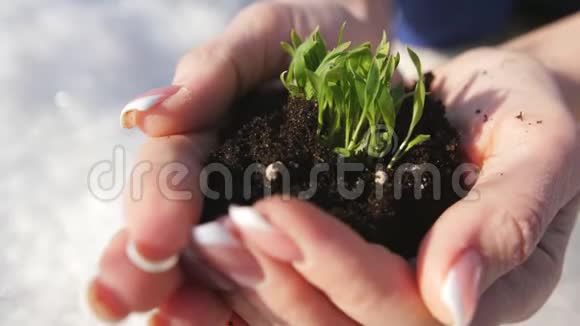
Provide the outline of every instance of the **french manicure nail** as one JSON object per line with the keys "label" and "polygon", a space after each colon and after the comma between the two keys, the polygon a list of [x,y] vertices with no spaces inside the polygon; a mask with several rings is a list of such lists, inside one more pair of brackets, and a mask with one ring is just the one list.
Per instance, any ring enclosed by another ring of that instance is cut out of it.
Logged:
{"label": "french manicure nail", "polygon": [[229,214],[232,222],[240,229],[242,233],[247,233],[249,239],[254,243],[264,252],[270,256],[288,262],[295,262],[301,260],[302,256],[301,252],[295,243],[285,234],[274,227],[256,210],[250,206],[241,206],[231,205],[229,209]]}
{"label": "french manicure nail", "polygon": [[110,289],[101,283],[98,279],[94,279],[90,284],[86,296],[87,303],[91,311],[100,321],[110,323],[119,322],[128,316],[129,311],[113,290]]}
{"label": "french manicure nail", "polygon": [[138,96],[126,105],[122,110],[120,117],[120,127],[129,129],[134,127],[136,123],[136,112],[143,112],[152,109],[165,100],[179,91],[180,86],[173,85],[165,87],[154,89]]}
{"label": "french manicure nail", "polygon": [[129,260],[134,266],[147,273],[154,274],[162,273],[170,270],[178,264],[179,259],[178,255],[173,255],[165,259],[156,261],[151,260],[142,255],[138,250],[136,245],[134,241],[128,240],[126,247],[126,255]]}
{"label": "french manicure nail", "polygon": [[268,232],[272,231],[272,227],[270,223],[265,220],[255,209],[250,206],[243,206],[231,205],[229,208],[229,215],[234,224],[236,224],[238,227]]}
{"label": "french manicure nail", "polygon": [[441,297],[442,301],[447,307],[453,318],[453,325],[458,326],[468,326],[471,322],[474,316],[476,310],[479,293],[479,285],[483,267],[480,255],[474,250],[469,250],[464,253],[451,268],[449,272],[442,288]]}
{"label": "french manicure nail", "polygon": [[218,222],[211,222],[196,226],[193,230],[192,235],[195,242],[201,245],[206,246],[216,246],[237,247],[241,248],[240,242],[235,238],[232,235],[226,228],[224,225]]}
{"label": "french manicure nail", "polygon": [[208,261],[213,268],[229,278],[240,286],[247,287],[253,287],[262,280],[263,277],[261,269],[255,259],[249,251],[243,247],[239,240],[235,238],[227,228],[220,221],[215,221],[197,226],[193,229],[192,236],[195,243],[206,261]]}

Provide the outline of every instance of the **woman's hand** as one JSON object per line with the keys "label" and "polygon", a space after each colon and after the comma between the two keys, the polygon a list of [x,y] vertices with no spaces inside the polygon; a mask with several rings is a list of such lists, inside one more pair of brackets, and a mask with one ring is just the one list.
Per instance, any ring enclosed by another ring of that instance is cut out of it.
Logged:
{"label": "woman's hand", "polygon": [[334,36],[344,21],[350,22],[346,38],[359,42],[365,41],[370,34],[379,38],[388,21],[387,1],[354,0],[304,0],[286,1],[280,0],[255,4],[240,13],[222,35],[185,55],[178,65],[172,86],[151,91],[131,102],[123,112],[121,123],[126,127],[137,127],[150,137],[141,148],[131,182],[131,187],[126,189],[124,205],[127,226],[114,237],[103,253],[98,274],[89,286],[89,300],[98,317],[109,320],[119,320],[136,311],[146,311],[162,305],[161,312],[168,310],[173,319],[201,325],[221,325],[229,319],[232,308],[222,303],[222,299],[202,285],[186,282],[182,270],[175,265],[176,255],[191,243],[191,229],[200,218],[202,198],[197,186],[200,166],[214,139],[213,134],[235,97],[263,82],[276,77],[287,65],[287,57],[278,44],[286,39],[290,29],[295,28],[303,37],[319,24],[325,35]]}
{"label": "woman's hand", "polygon": [[[440,218],[424,241],[418,259],[418,280],[422,295],[431,312],[442,321],[451,321],[449,311],[462,311],[465,318],[469,317],[472,298],[464,297],[462,303],[446,307],[441,297],[441,291],[451,270],[465,259],[467,252],[479,255],[481,275],[478,286],[480,301],[475,318],[475,325],[488,325],[525,320],[542,307],[555,287],[561,274],[566,247],[576,219],[580,202],[580,147],[578,126],[553,77],[542,64],[525,54],[491,49],[480,49],[467,52],[435,72],[436,77],[432,90],[441,97],[448,108],[448,117],[461,132],[467,152],[473,161],[483,168],[472,192],[474,200],[464,200],[453,206]],[[469,293],[469,289],[463,289],[462,295]]]}
{"label": "woman's hand", "polygon": [[541,64],[522,54],[490,49],[469,51],[436,71],[432,91],[448,106],[448,117],[459,130],[471,160],[482,167],[478,180],[468,196],[445,212],[423,241],[415,270],[409,263],[385,249],[366,242],[341,223],[307,203],[268,198],[252,207],[233,208],[226,219],[197,227],[194,234],[201,251],[211,267],[232,279],[237,287],[234,302],[243,302],[245,308],[236,310],[252,325],[385,325],[427,325],[441,323],[467,326],[473,318],[475,325],[488,325],[525,320],[543,305],[556,285],[561,272],[566,246],[574,224],[580,201],[580,147],[577,127],[554,81]]}

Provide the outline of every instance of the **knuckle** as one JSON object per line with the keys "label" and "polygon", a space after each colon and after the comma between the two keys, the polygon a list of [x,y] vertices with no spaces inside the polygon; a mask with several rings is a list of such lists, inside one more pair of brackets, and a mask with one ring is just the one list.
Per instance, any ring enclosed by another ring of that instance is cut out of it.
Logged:
{"label": "knuckle", "polygon": [[549,270],[550,271],[545,278],[548,286],[551,287],[556,285],[560,280],[562,276],[563,270],[563,252],[565,252],[565,248],[560,248],[552,246],[549,244],[540,242],[538,245],[538,251],[544,255],[545,262],[548,262],[544,266],[545,270]]}
{"label": "knuckle", "polygon": [[517,211],[513,209],[508,209],[503,211],[503,217],[509,236],[511,235],[511,240],[506,241],[506,246],[505,250],[507,260],[508,268],[512,268],[525,262],[534,251],[538,243],[542,236],[545,225],[544,217],[545,215],[538,201],[534,199],[533,204],[529,204],[524,207],[517,208]]}
{"label": "knuckle", "polygon": [[[290,9],[287,5],[279,3],[265,2],[257,2],[243,9],[237,16],[232,24],[242,23],[248,27],[253,28],[253,31],[263,29],[268,29],[273,26],[275,26],[285,19],[288,19],[288,13]],[[256,17],[260,17],[260,19],[256,19]]]}
{"label": "knuckle", "polygon": [[227,47],[222,46],[222,41],[218,38],[207,41],[207,42],[202,45],[191,50],[186,53],[178,60],[177,69],[177,75],[181,72],[185,72],[189,73],[196,70],[195,68],[211,62],[215,62],[227,58]]}

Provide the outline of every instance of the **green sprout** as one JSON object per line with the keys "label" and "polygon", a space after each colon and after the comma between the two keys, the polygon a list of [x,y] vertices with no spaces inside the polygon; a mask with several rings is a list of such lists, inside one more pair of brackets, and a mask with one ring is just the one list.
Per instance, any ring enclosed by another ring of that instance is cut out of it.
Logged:
{"label": "green sprout", "polygon": [[413,131],[422,117],[425,101],[425,88],[420,60],[411,49],[406,49],[416,68],[419,78],[413,92],[405,93],[403,87],[392,85],[392,78],[400,60],[399,54],[391,55],[390,46],[384,31],[381,40],[373,53],[369,42],[351,48],[351,42],[343,42],[345,23],[340,30],[336,48],[329,51],[318,28],[303,41],[293,29],[291,33],[291,44],[282,41],[281,46],[293,58],[288,69],[279,77],[291,96],[300,96],[316,102],[318,106],[318,133],[321,138],[333,147],[335,152],[346,157],[365,155],[375,158],[384,157],[393,145],[393,140],[397,115],[405,99],[413,95],[413,110],[412,119],[407,134],[388,164],[389,169],[406,153],[413,147],[428,140],[431,136],[421,134],[412,138]]}

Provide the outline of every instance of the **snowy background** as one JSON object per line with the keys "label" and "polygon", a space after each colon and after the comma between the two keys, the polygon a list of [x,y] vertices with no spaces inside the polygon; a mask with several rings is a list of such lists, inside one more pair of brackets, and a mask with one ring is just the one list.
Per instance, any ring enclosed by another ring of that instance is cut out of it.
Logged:
{"label": "snowy background", "polygon": [[[183,0],[117,0],[3,0],[0,4],[0,112],[3,116],[0,129],[0,143],[3,150],[0,161],[0,260],[0,325],[96,325],[80,307],[80,293],[84,284],[94,271],[99,253],[111,235],[121,224],[119,200],[102,201],[92,195],[87,186],[87,174],[97,162],[112,159],[114,146],[121,145],[126,151],[125,169],[130,168],[133,155],[142,138],[138,133],[120,130],[118,126],[118,112],[127,100],[140,92],[170,83],[176,60],[188,49],[220,31],[235,12],[250,0]],[[580,298],[580,249],[580,234],[577,230],[564,278],[556,293],[535,319],[524,325],[561,325],[580,324],[580,314],[575,307]],[[143,319],[138,317],[127,320],[126,325],[143,325]]]}

